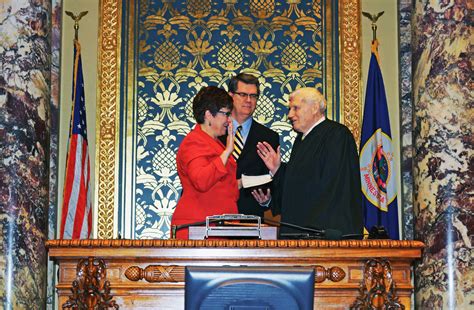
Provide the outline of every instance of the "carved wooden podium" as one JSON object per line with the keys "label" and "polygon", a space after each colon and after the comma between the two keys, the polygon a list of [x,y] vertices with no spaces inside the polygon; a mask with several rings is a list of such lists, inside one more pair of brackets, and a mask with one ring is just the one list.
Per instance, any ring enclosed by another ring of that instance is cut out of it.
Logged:
{"label": "carved wooden podium", "polygon": [[421,252],[424,245],[418,241],[358,240],[336,241],[314,240],[52,240],[47,242],[50,257],[59,267],[57,290],[59,303],[58,308],[71,308],[78,304],[87,307],[99,305],[103,308],[138,309],[184,309],[184,266],[241,266],[302,266],[315,268],[315,309],[400,309],[410,309],[413,290],[412,265],[414,260],[421,257]]}

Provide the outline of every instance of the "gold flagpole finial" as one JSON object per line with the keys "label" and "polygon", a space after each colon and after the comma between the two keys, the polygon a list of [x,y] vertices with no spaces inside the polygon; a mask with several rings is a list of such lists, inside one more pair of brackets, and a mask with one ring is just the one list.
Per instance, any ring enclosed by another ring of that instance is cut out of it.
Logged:
{"label": "gold flagpole finial", "polygon": [[376,35],[377,27],[376,23],[379,17],[383,15],[384,13],[384,11],[382,11],[377,14],[371,14],[367,12],[362,12],[363,16],[364,16],[370,19],[372,27],[373,35],[373,40],[374,42],[377,38]]}
{"label": "gold flagpole finial", "polygon": [[65,13],[73,19],[75,23],[74,22],[75,36],[75,40],[79,40],[78,39],[79,23],[80,19],[88,13],[88,11],[84,11],[78,14],[79,15],[73,15],[75,14],[70,11],[65,11]]}

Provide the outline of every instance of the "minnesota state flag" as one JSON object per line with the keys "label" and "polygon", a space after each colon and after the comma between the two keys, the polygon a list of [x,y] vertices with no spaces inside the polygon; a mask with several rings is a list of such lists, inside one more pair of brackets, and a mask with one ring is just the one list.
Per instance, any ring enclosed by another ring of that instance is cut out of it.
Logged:
{"label": "minnesota state flag", "polygon": [[372,43],[372,49],[367,83],[365,103],[361,136],[360,167],[363,196],[365,229],[369,230],[374,226],[384,226],[391,239],[399,239],[397,195],[394,162],[394,154],[392,146],[391,133],[387,103],[383,80],[380,68],[380,61],[378,53],[378,43],[376,39]]}

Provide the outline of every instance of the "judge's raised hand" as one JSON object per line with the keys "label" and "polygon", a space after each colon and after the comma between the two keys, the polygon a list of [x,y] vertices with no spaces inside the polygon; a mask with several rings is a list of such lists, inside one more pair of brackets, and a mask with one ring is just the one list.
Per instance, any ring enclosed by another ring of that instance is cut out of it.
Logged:
{"label": "judge's raised hand", "polygon": [[257,145],[257,152],[260,157],[264,162],[267,167],[273,175],[274,175],[279,168],[281,164],[280,153],[280,146],[278,146],[276,153],[275,151],[270,144],[264,141],[265,142],[258,142]]}

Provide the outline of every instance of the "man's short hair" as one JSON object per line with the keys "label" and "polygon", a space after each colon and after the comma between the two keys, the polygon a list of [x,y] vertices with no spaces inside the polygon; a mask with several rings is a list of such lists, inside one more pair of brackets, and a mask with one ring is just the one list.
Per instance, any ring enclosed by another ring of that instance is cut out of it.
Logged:
{"label": "man's short hair", "polygon": [[231,78],[228,85],[228,91],[233,93],[237,92],[238,83],[239,81],[243,83],[248,84],[256,85],[257,91],[257,95],[260,95],[259,82],[258,78],[251,74],[247,73],[240,73]]}

